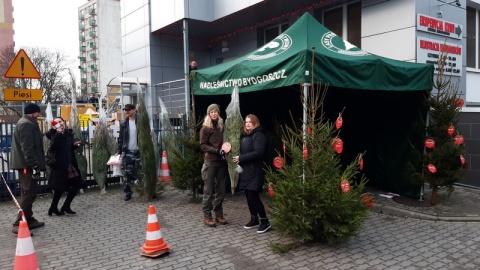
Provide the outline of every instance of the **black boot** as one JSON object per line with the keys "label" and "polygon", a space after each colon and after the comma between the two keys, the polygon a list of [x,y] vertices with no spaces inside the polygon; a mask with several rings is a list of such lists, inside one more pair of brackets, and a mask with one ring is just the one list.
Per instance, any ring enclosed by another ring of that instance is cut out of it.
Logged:
{"label": "black boot", "polygon": [[74,189],[69,191],[65,201],[60,211],[69,214],[75,214],[77,213],[72,210],[71,209],[71,204],[78,191],[78,189]]}
{"label": "black boot", "polygon": [[48,214],[50,216],[52,216],[52,213],[56,214],[57,216],[64,215],[64,212],[59,211],[58,208],[58,203],[60,199],[63,192],[64,191],[56,190],[55,189],[53,196],[50,208],[49,207]]}
{"label": "black boot", "polygon": [[269,222],[268,218],[260,218],[260,225],[257,231],[257,233],[263,233],[268,231],[271,227],[270,223]]}
{"label": "black boot", "polygon": [[259,224],[258,216],[251,215],[251,220],[243,227],[246,229],[250,229],[258,226]]}

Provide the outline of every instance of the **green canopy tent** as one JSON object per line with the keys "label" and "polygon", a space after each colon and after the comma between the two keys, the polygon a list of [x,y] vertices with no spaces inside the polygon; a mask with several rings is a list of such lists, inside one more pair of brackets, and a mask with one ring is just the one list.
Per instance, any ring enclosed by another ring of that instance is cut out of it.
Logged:
{"label": "green canopy tent", "polygon": [[219,103],[228,104],[228,98],[235,84],[239,86],[241,110],[243,114],[256,113],[264,123],[273,117],[277,119],[288,117],[287,111],[294,111],[294,115],[299,115],[302,110],[298,91],[301,84],[313,81],[329,85],[326,103],[326,112],[333,120],[344,107],[342,137],[345,143],[343,158],[346,162],[360,152],[367,151],[364,160],[371,165],[365,172],[371,184],[392,192],[414,196],[418,194],[419,188],[410,181],[410,176],[406,170],[412,155],[411,146],[421,147],[422,143],[418,141],[418,133],[415,133],[415,126],[423,121],[426,110],[424,103],[425,94],[432,89],[433,77],[433,65],[404,62],[373,55],[354,46],[331,32],[312,17],[309,13],[305,13],[301,18],[282,34],[264,46],[246,55],[232,61],[196,71],[193,75],[192,90],[195,96],[198,112],[205,113],[201,109],[214,101]]}

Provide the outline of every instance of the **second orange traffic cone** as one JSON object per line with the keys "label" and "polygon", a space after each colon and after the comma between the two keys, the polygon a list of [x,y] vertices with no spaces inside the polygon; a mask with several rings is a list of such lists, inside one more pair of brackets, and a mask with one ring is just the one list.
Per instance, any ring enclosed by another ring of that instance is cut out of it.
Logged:
{"label": "second orange traffic cone", "polygon": [[162,153],[162,159],[160,171],[160,178],[162,182],[167,183],[171,182],[172,180],[170,176],[169,168],[167,158],[167,152],[164,150]]}
{"label": "second orange traffic cone", "polygon": [[17,242],[15,258],[14,265],[14,270],[38,270],[39,268],[33,244],[27,222],[22,219],[19,224],[19,228]]}
{"label": "second orange traffic cone", "polygon": [[140,255],[150,257],[157,257],[172,251],[169,246],[166,242],[164,242],[160,228],[160,225],[157,218],[155,208],[152,204],[149,208],[147,228],[146,239],[145,244],[140,248],[142,251]]}

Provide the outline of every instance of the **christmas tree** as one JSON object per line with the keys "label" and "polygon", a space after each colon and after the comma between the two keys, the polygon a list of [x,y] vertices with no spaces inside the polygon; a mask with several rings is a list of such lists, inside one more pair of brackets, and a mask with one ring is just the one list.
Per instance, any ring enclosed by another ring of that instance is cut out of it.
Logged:
{"label": "christmas tree", "polygon": [[296,127],[282,126],[282,137],[285,144],[283,160],[287,159],[286,164],[279,157],[276,164],[281,169],[269,169],[266,174],[266,179],[269,184],[269,192],[272,199],[274,227],[282,233],[301,241],[317,241],[333,244],[354,235],[361,229],[362,224],[368,213],[368,207],[372,206],[373,202],[369,194],[363,193],[366,180],[359,172],[364,163],[360,153],[351,164],[341,166],[340,155],[343,150],[343,142],[340,137],[340,129],[343,120],[340,115],[335,124],[325,118],[323,110],[323,102],[325,98],[327,87],[316,89],[312,86],[308,92],[308,98],[302,97],[306,105],[307,116],[306,121],[302,120],[302,127]]}
{"label": "christmas tree", "polygon": [[145,101],[142,93],[139,97],[139,102],[137,110],[138,115],[137,116],[138,144],[141,160],[141,172],[137,172],[136,178],[143,181],[143,185],[136,186],[135,189],[140,194],[145,195],[148,200],[156,198],[158,194],[162,192],[164,188],[163,184],[160,182],[157,173],[157,163],[158,155],[155,154],[155,149],[153,141],[152,132],[149,115],[146,109]]}
{"label": "christmas tree", "polygon": [[443,51],[439,54],[438,71],[434,85],[435,91],[430,92],[427,101],[427,103],[430,109],[427,116],[426,126],[425,151],[419,154],[421,158],[414,175],[415,181],[427,183],[432,190],[430,203],[434,205],[438,203],[438,193],[441,188],[447,190],[447,196],[450,196],[454,189],[453,183],[463,180],[464,170],[466,166],[464,156],[465,152],[464,137],[455,129],[458,122],[461,108],[463,105],[463,100],[457,97],[458,93],[458,84],[452,82],[450,77],[445,77],[446,61],[448,56],[447,52]]}
{"label": "christmas tree", "polygon": [[[175,134],[173,131],[169,132],[165,139],[167,148],[170,154],[169,157],[170,172],[176,188],[183,190],[188,190],[192,191],[191,202],[197,202],[198,192],[198,188],[204,183],[200,173],[203,163],[203,154],[200,148],[200,145],[197,130],[201,124],[199,123],[195,124],[191,119],[185,128],[185,132]],[[187,122],[184,118],[184,123]]]}

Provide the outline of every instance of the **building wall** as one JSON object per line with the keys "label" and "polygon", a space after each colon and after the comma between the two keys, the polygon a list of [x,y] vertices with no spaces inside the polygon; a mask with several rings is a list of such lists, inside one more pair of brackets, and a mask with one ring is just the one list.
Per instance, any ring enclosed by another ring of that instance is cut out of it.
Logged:
{"label": "building wall", "polygon": [[152,22],[152,31],[157,30],[181,19],[187,18],[205,21],[213,21],[226,16],[263,1],[261,0],[237,0],[235,1],[227,0],[151,0],[152,12],[152,17],[157,19]]}
{"label": "building wall", "polygon": [[[120,0],[108,0],[106,1],[90,1],[79,7],[79,37],[81,77],[81,86],[83,94],[97,92],[103,97],[107,92],[107,84],[113,77],[122,77],[122,53]],[[86,59],[84,63],[82,57]],[[91,67],[95,65],[95,70]]]}
{"label": "building wall", "polygon": [[0,0],[0,49],[1,49],[7,46],[14,45],[14,36],[13,21],[14,23],[13,17],[13,13],[12,0]]}

